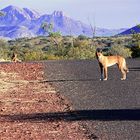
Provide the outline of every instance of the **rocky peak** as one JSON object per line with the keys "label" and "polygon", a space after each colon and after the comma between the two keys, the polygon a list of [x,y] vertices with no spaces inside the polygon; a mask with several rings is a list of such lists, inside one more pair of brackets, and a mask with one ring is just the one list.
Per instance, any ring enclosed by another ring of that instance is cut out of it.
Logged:
{"label": "rocky peak", "polygon": [[64,16],[64,13],[61,11],[54,11],[52,14],[52,16],[56,17],[60,17]]}
{"label": "rocky peak", "polygon": [[40,17],[40,14],[34,10],[31,10],[27,8],[23,8],[24,11],[29,15],[31,19],[35,19]]}

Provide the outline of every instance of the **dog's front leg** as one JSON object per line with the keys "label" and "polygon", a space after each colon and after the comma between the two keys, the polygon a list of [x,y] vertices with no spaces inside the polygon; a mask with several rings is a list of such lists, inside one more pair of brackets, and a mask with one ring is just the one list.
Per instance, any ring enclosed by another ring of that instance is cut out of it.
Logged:
{"label": "dog's front leg", "polygon": [[108,78],[107,68],[108,67],[104,66],[104,80],[107,80]]}
{"label": "dog's front leg", "polygon": [[100,80],[103,81],[104,78],[103,73],[103,68],[102,64],[100,64],[100,68],[101,76]]}

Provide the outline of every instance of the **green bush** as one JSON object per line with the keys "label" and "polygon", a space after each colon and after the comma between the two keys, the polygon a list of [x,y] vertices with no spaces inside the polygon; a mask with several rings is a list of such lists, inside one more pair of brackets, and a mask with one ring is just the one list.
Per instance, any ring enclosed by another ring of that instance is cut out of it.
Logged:
{"label": "green bush", "polygon": [[10,59],[10,51],[7,41],[1,39],[0,42],[0,59],[5,59],[6,60]]}
{"label": "green bush", "polygon": [[138,57],[140,57],[140,34],[133,34],[132,36],[132,40],[131,44],[132,46],[131,45],[132,56],[133,58]]}
{"label": "green bush", "polygon": [[78,38],[80,40],[86,40],[88,37],[84,35],[79,35]]}
{"label": "green bush", "polygon": [[85,47],[78,47],[74,48],[74,47],[70,49],[70,51],[68,53],[68,58],[73,59],[91,59],[95,58],[95,54],[96,50],[95,47],[83,46]]}
{"label": "green bush", "polygon": [[136,42],[133,44],[133,47],[131,47],[132,55],[133,58],[140,57],[140,41]]}
{"label": "green bush", "polygon": [[131,57],[132,52],[131,51],[130,49],[123,46],[119,46],[121,45],[117,46],[114,46],[109,49],[107,53],[109,55],[119,55],[124,57],[127,58]]}
{"label": "green bush", "polygon": [[62,58],[52,54],[48,54],[50,55],[47,55],[47,60],[57,60],[62,59]]}
{"label": "green bush", "polygon": [[47,59],[46,55],[42,52],[44,51],[40,51],[36,50],[38,51],[30,51],[26,53],[25,52],[24,60],[27,61],[41,60]]}
{"label": "green bush", "polygon": [[76,39],[74,42],[74,46],[70,48],[69,52],[68,53],[68,57],[72,59],[91,59],[95,58],[96,47],[92,46],[89,41],[90,40],[80,40]]}

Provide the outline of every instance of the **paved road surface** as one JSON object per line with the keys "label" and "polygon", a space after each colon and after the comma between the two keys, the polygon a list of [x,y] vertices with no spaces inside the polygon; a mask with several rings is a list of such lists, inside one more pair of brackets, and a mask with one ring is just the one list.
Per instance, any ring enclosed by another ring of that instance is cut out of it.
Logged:
{"label": "paved road surface", "polygon": [[113,140],[140,140],[140,58],[135,60],[127,60],[128,66],[130,70],[128,77],[126,81],[121,81],[120,79],[121,75],[116,66],[109,68],[109,81],[99,81],[100,74],[98,64],[96,60],[91,61],[87,60],[71,61],[73,60],[67,61],[49,61],[45,62],[46,67],[45,70],[45,77],[48,81],[54,85],[59,92],[69,99],[71,103],[75,110],[75,111],[70,114],[67,119],[72,121],[77,120],[81,120],[83,124],[90,134],[90,139]]}

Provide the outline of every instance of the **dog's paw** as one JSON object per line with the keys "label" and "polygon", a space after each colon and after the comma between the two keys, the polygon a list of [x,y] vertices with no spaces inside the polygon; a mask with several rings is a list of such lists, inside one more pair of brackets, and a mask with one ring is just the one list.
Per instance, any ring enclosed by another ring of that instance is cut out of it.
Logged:
{"label": "dog's paw", "polygon": [[107,81],[107,78],[102,79],[105,81]]}
{"label": "dog's paw", "polygon": [[125,78],[121,78],[122,81],[127,79]]}

